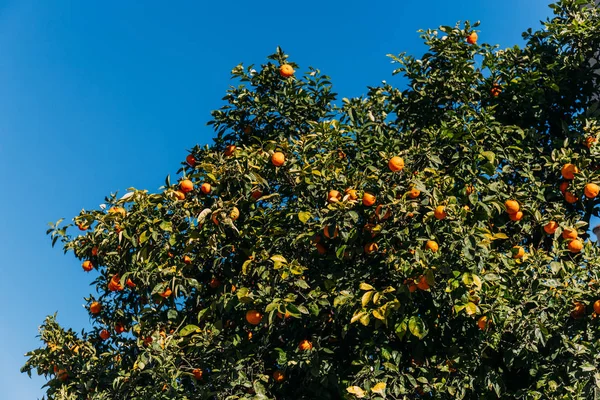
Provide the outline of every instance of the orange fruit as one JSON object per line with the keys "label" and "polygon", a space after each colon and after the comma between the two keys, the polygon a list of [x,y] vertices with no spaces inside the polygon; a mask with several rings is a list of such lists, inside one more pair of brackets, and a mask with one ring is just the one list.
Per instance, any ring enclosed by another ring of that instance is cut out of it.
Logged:
{"label": "orange fruit", "polygon": [[435,253],[436,252],[437,252],[439,248],[438,243],[432,240],[428,240],[426,243],[425,247]]}
{"label": "orange fruit", "polygon": [[136,286],[136,285],[129,277],[126,281],[126,285],[131,288],[137,287]]}
{"label": "orange fruit", "polygon": [[395,156],[389,160],[388,165],[389,169],[393,172],[397,172],[402,170],[404,167],[404,161],[401,157]]}
{"label": "orange fruit", "polygon": [[83,231],[87,230],[88,228],[88,226],[82,223],[81,223],[77,225],[80,230]]}
{"label": "orange fruit", "polygon": [[281,76],[286,78],[294,75],[294,71],[295,72],[293,68],[290,64],[284,64],[280,66],[279,72]]}
{"label": "orange fruit", "polygon": [[428,290],[430,287],[425,276],[423,275],[421,275],[418,280],[418,282],[416,285],[418,289],[423,290]]}
{"label": "orange fruit", "polygon": [[209,286],[214,289],[219,287],[221,284],[221,282],[215,277],[213,277],[209,283]]}
{"label": "orange fruit", "polygon": [[575,302],[574,305],[574,307],[571,313],[571,317],[576,318],[574,319],[580,318],[585,315],[585,306],[583,303],[579,302]]}
{"label": "orange fruit", "polygon": [[377,217],[380,221],[383,220],[390,218],[391,214],[391,210],[389,209],[388,208],[384,216],[381,216],[383,207],[382,205],[378,205],[376,208],[375,213]]}
{"label": "orange fruit", "polygon": [[351,200],[356,200],[358,199],[358,195],[356,190],[354,189],[346,189],[345,192],[345,194],[349,196],[347,197]]}
{"label": "orange fruit", "polygon": [[335,190],[330,190],[328,194],[328,202],[331,203],[335,203],[340,201],[342,197],[339,191]]}
{"label": "orange fruit", "polygon": [[254,309],[253,310],[249,310],[246,314],[246,321],[252,325],[257,325],[261,323],[263,317],[262,313]]}
{"label": "orange fruit", "polygon": [[91,255],[93,256],[97,256],[98,254],[98,247],[94,246],[91,250]]}
{"label": "orange fruit", "polygon": [[525,252],[523,247],[519,246],[514,246],[512,249],[513,258],[518,259],[522,258],[524,256]]}
{"label": "orange fruit", "polygon": [[600,192],[600,186],[597,185],[593,183],[589,183],[587,184],[586,184],[584,189],[584,193],[586,197],[591,199],[597,197]]}
{"label": "orange fruit", "polygon": [[184,200],[186,196],[184,195],[186,194],[181,191],[177,190],[178,191],[174,191],[174,195],[177,200]]}
{"label": "orange fruit", "polygon": [[124,219],[126,215],[126,210],[122,207],[118,207],[114,206],[116,207],[112,207],[107,211],[111,214],[120,214]]}
{"label": "orange fruit", "polygon": [[64,382],[65,381],[68,379],[68,374],[66,370],[64,369],[60,369],[55,365],[54,364],[53,370],[59,380]]}
{"label": "orange fruit", "polygon": [[587,148],[591,148],[591,146],[598,140],[594,137],[590,136],[586,138],[584,143]]}
{"label": "orange fruit", "polygon": [[196,167],[195,166],[197,162],[195,158],[192,154],[189,154],[186,158],[186,163],[192,167]]}
{"label": "orange fruit", "polygon": [[554,234],[555,232],[558,228],[558,223],[554,221],[549,221],[544,227],[544,231],[548,234]]}
{"label": "orange fruit", "polygon": [[496,84],[495,83],[492,87],[491,92],[492,96],[496,97],[500,95],[501,91],[500,85]]}
{"label": "orange fruit", "polygon": [[578,233],[576,229],[569,228],[565,228],[562,233],[562,238],[566,240],[570,240],[577,239],[578,235]]}
{"label": "orange fruit", "polygon": [[330,239],[335,238],[338,236],[339,230],[337,226],[333,227],[334,226],[325,226],[323,229],[323,233],[326,238]]}
{"label": "orange fruit", "polygon": [[87,260],[83,262],[82,265],[83,270],[87,272],[91,271],[93,269],[93,265],[91,261]]}
{"label": "orange fruit", "polygon": [[119,274],[115,274],[111,279],[108,284],[108,289],[111,291],[120,291],[124,289],[120,283],[120,278]]}
{"label": "orange fruit", "polygon": [[364,250],[366,254],[370,254],[377,251],[378,249],[378,245],[379,244],[371,242],[373,243],[369,243],[364,246]]}
{"label": "orange fruit", "polygon": [[100,332],[100,334],[99,335],[102,340],[107,340],[110,336],[110,332],[108,330],[104,329]]}
{"label": "orange fruit", "polygon": [[417,189],[413,187],[413,189],[412,187],[408,193],[408,197],[412,199],[416,199],[420,194],[420,190]]}
{"label": "orange fruit", "polygon": [[252,190],[251,197],[255,200],[257,200],[262,197],[262,192],[259,190],[254,190],[253,192]]}
{"label": "orange fruit", "polygon": [[278,167],[282,166],[285,162],[285,155],[281,152],[276,152],[272,154],[271,160],[272,164],[277,167]]}
{"label": "orange fruit", "polygon": [[316,245],[317,252],[321,255],[325,255],[327,252],[326,248],[322,245],[322,244],[318,243]]}
{"label": "orange fruit", "polygon": [[211,190],[211,186],[210,184],[205,182],[201,186],[201,192],[204,194],[209,194]]}
{"label": "orange fruit", "polygon": [[280,383],[284,381],[285,379],[285,375],[283,372],[279,371],[275,371],[272,376],[275,381],[275,382]]}
{"label": "orange fruit", "polygon": [[312,350],[313,346],[312,342],[306,339],[305,339],[301,341],[298,346],[299,350],[303,351],[307,351]]}
{"label": "orange fruit", "polygon": [[600,300],[596,300],[593,304],[593,308],[595,313],[598,314],[600,314]]}
{"label": "orange fruit", "polygon": [[240,214],[240,212],[238,208],[234,206],[230,212],[230,214],[229,215],[232,220],[235,221],[239,218]]}
{"label": "orange fruit", "polygon": [[472,44],[472,45],[476,44],[478,39],[478,35],[476,32],[472,32],[472,33],[468,35],[466,39],[467,43]]}
{"label": "orange fruit", "polygon": [[579,172],[578,168],[573,164],[569,163],[566,164],[565,163],[561,170],[562,177],[565,179],[570,180],[574,179],[574,175]]}
{"label": "orange fruit", "polygon": [[234,154],[235,150],[236,150],[236,146],[234,145],[229,145],[225,147],[224,155],[228,157]]}
{"label": "orange fruit", "polygon": [[564,194],[565,199],[568,203],[573,204],[577,202],[578,200],[578,199],[575,195],[568,191],[567,190]]}
{"label": "orange fruit", "polygon": [[186,264],[191,264],[192,262],[191,258],[187,255],[183,257],[183,262]]}
{"label": "orange fruit", "polygon": [[434,217],[439,220],[442,220],[446,218],[447,216],[445,209],[446,209],[445,206],[439,205],[441,206],[437,206],[434,211]]}
{"label": "orange fruit", "polygon": [[184,179],[179,184],[181,192],[185,193],[183,194],[190,192],[194,189],[194,184],[188,179]]}
{"label": "orange fruit", "polygon": [[194,369],[192,372],[193,375],[196,380],[201,380],[203,377],[203,371],[200,369]]}
{"label": "orange fruit", "polygon": [[520,211],[517,212],[513,214],[509,214],[509,216],[510,220],[515,221],[520,221],[522,219],[523,215],[524,214]]}
{"label": "orange fruit", "polygon": [[569,183],[565,181],[564,181],[560,184],[559,188],[562,194],[564,195],[568,189]]}
{"label": "orange fruit", "polygon": [[571,253],[579,253],[583,248],[583,244],[580,240],[576,239],[572,240],[571,240],[568,245],[568,248]]}
{"label": "orange fruit", "polygon": [[362,199],[363,205],[367,206],[367,207],[371,206],[376,203],[376,198],[373,194],[365,192]]}
{"label": "orange fruit", "polygon": [[519,210],[520,212],[520,206],[518,202],[514,200],[507,200],[505,203],[505,207],[508,214],[513,214],[518,212]]}
{"label": "orange fruit", "polygon": [[478,319],[477,325],[480,330],[486,330],[487,326],[488,328],[489,322],[487,316],[483,316]]}
{"label": "orange fruit", "polygon": [[473,185],[468,185],[467,187],[466,185],[465,192],[468,196],[469,195],[475,192],[475,189]]}
{"label": "orange fruit", "polygon": [[125,331],[125,327],[121,323],[117,323],[115,326],[115,332],[118,334],[120,334],[124,332]]}
{"label": "orange fruit", "polygon": [[407,284],[409,292],[413,293],[414,292],[418,289],[418,287],[415,283],[413,279],[409,279],[404,282]]}
{"label": "orange fruit", "polygon": [[89,309],[92,314],[99,314],[102,308],[102,304],[96,301],[94,302],[92,302]]}
{"label": "orange fruit", "polygon": [[167,287],[164,292],[160,293],[160,296],[164,298],[169,298],[167,297],[171,296],[172,292],[171,288]]}

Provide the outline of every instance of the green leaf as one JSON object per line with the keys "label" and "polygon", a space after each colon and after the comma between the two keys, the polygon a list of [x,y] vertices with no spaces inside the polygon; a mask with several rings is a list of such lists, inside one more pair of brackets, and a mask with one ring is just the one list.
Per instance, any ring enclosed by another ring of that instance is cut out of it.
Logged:
{"label": "green leaf", "polygon": [[190,325],[187,325],[180,330],[179,334],[184,337],[189,335],[195,332],[200,330],[201,329],[197,326],[192,324],[188,324]]}
{"label": "green leaf", "polygon": [[417,338],[422,339],[425,335],[426,333],[424,324],[420,317],[416,316],[411,316],[408,322],[408,328],[412,335],[416,336]]}

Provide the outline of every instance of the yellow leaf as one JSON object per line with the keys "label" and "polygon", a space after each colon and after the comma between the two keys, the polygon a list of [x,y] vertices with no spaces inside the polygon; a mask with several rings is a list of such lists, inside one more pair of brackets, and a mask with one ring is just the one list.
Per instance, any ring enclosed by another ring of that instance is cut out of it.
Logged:
{"label": "yellow leaf", "polygon": [[465,308],[466,311],[468,315],[473,315],[477,313],[477,305],[472,302],[468,302]]}
{"label": "yellow leaf", "polygon": [[385,321],[385,311],[384,313],[381,309],[377,309],[372,311],[373,316],[378,319],[383,321],[384,319]]}
{"label": "yellow leaf", "polygon": [[364,282],[359,285],[360,289],[363,290],[367,291],[374,290],[374,287]]}
{"label": "yellow leaf", "polygon": [[482,282],[480,277],[474,274],[472,275],[473,283],[478,287],[476,288],[481,289],[482,287]]}
{"label": "yellow leaf", "polygon": [[361,300],[362,306],[362,307],[366,307],[366,305],[370,302],[373,297],[374,292],[373,291],[369,291],[364,293]]}
{"label": "yellow leaf", "polygon": [[356,312],[351,319],[350,323],[354,323],[363,317],[366,313],[364,312]]}
{"label": "yellow leaf", "polygon": [[351,386],[347,388],[347,391],[351,394],[355,395],[358,398],[363,398],[365,397],[365,393],[364,390],[357,386]]}
{"label": "yellow leaf", "polygon": [[386,388],[386,383],[384,382],[378,382],[371,390],[372,392],[377,393],[381,395],[383,395]]}
{"label": "yellow leaf", "polygon": [[370,317],[368,313],[364,313],[364,315],[360,318],[359,322],[364,326],[368,326],[370,321]]}

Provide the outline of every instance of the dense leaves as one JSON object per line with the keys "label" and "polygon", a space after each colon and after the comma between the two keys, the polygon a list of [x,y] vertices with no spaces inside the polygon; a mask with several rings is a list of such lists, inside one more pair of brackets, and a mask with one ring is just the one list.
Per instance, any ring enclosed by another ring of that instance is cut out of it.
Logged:
{"label": "dense leaves", "polygon": [[49,399],[181,399],[496,398],[592,398],[600,383],[598,355],[600,351],[599,251],[588,239],[589,220],[597,211],[599,148],[598,65],[591,62],[600,44],[600,11],[586,1],[564,0],[552,6],[556,14],[540,31],[524,33],[527,45],[503,50],[475,43],[472,24],[421,32],[429,51],[419,59],[403,54],[391,57],[409,84],[404,91],[387,84],[370,88],[365,98],[345,99],[338,105],[327,77],[314,68],[303,74],[280,49],[262,67],[238,66],[231,71],[240,85],[229,89],[222,109],[212,112],[215,144],[192,149],[176,182],[168,178],[160,194],[133,189],[120,198],[112,194],[100,210],[83,210],[70,226],[52,225],[49,234],[82,261],[83,270],[93,270],[95,293],[86,299],[94,328],[80,335],[61,329],[52,316],[40,327],[44,346],[30,353],[24,371],[47,375]]}

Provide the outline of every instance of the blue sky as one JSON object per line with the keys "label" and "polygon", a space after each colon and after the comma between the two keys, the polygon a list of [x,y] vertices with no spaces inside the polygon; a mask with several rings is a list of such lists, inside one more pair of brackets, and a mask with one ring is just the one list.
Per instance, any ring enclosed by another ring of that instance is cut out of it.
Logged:
{"label": "blue sky", "polygon": [[45,232],[48,222],[76,215],[83,208],[96,208],[108,193],[134,187],[156,191],[167,174],[174,175],[190,147],[211,142],[212,130],[205,125],[231,82],[229,72],[239,62],[259,64],[280,45],[304,69],[311,65],[330,75],[340,98],[364,95],[367,85],[378,85],[382,80],[399,83],[401,78],[391,76],[392,66],[385,54],[405,52],[419,56],[424,51],[416,30],[468,20],[481,20],[480,42],[497,43],[504,47],[522,43],[521,32],[550,15],[547,0],[466,1],[460,0],[398,1],[367,2],[361,1],[290,2],[256,1],[201,2],[180,0],[175,7],[159,1],[6,1],[0,0],[0,180],[2,184],[0,238],[2,284],[0,295],[0,383],[5,399],[34,399],[42,396],[43,379],[19,374],[27,350],[37,347],[36,331],[46,315],[59,311],[59,323],[80,330],[89,324],[83,298],[90,293],[90,276],[83,273],[77,259],[51,247]]}

